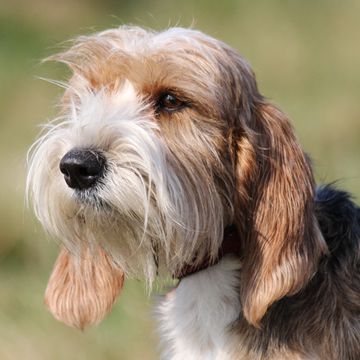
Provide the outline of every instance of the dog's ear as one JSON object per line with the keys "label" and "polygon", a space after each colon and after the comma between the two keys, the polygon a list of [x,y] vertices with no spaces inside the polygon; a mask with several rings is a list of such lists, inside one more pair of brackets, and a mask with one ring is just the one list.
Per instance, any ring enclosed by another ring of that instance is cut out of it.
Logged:
{"label": "dog's ear", "polygon": [[312,275],[321,253],[325,250],[326,246],[317,225],[313,212],[314,182],[311,167],[308,160],[299,145],[288,120],[280,110],[261,100],[253,109],[251,118],[242,123],[242,135],[238,138],[235,170],[237,186],[236,221],[241,235],[244,239],[243,260],[244,259],[241,283],[241,297],[244,315],[248,322],[256,326],[260,326],[260,322],[270,305],[284,296],[294,294],[307,282]]}
{"label": "dog's ear", "polygon": [[122,288],[124,280],[124,274],[120,269],[116,267],[102,250],[90,252],[88,249],[84,249],[81,256],[73,256],[67,249],[62,249],[55,264],[54,268],[49,280],[45,295],[45,303],[49,310],[57,320],[61,321],[68,325],[83,329],[87,326],[99,323],[110,311],[118,295]]}

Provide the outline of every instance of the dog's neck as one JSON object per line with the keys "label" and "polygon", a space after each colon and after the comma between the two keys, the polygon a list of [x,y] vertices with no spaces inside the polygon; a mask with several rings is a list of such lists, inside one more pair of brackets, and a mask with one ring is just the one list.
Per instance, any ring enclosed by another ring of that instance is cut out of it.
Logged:
{"label": "dog's neck", "polygon": [[163,359],[180,360],[197,360],[201,359],[214,360],[223,360],[234,359],[228,355],[229,349],[227,344],[231,333],[231,324],[238,319],[241,312],[241,307],[239,293],[239,272],[241,268],[241,262],[236,256],[226,255],[214,265],[183,278],[175,288],[163,297],[161,302],[158,306],[161,338],[163,343]]}
{"label": "dog's neck", "polygon": [[180,280],[188,276],[205,269],[216,264],[226,255],[230,254],[239,255],[241,254],[241,250],[240,246],[241,242],[239,240],[238,233],[235,225],[231,225],[226,227],[224,233],[223,241],[219,250],[217,257],[214,259],[210,259],[210,257],[205,257],[201,263],[195,265],[193,264],[187,264],[182,267],[178,272],[173,275],[173,277]]}

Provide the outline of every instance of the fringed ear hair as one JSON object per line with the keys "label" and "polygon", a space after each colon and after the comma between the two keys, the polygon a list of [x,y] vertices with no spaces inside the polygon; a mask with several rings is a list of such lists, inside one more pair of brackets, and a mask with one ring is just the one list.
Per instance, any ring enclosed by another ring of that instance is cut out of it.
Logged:
{"label": "fringed ear hair", "polygon": [[313,212],[314,184],[312,171],[309,163],[294,135],[290,123],[283,113],[270,104],[261,101],[254,108],[252,116],[243,126],[243,132],[238,142],[236,166],[237,198],[235,215],[240,234],[244,237],[243,266],[241,285],[241,297],[244,315],[248,322],[256,326],[260,326],[260,322],[270,305],[280,298],[296,293],[311,277],[321,254],[327,250]]}
{"label": "fringed ear hair", "polygon": [[124,273],[112,263],[103,250],[91,251],[88,249],[84,249],[83,253],[75,258],[72,254],[65,249],[62,249],[55,264],[54,268],[49,280],[45,295],[45,304],[56,319],[68,325],[81,329],[81,330],[90,325],[99,323],[110,311],[123,286],[124,278]]}

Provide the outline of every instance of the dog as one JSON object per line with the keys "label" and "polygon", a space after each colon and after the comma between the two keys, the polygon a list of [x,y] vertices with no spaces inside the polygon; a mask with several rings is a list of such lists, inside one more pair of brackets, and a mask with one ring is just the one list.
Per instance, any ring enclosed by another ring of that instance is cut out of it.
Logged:
{"label": "dog", "polygon": [[176,286],[163,297],[157,308],[164,360],[359,360],[360,354],[360,211],[348,194],[332,185],[316,187],[310,159],[303,151],[286,116],[260,94],[251,67],[236,51],[222,42],[193,29],[173,28],[159,32],[124,26],[76,39],[69,49],[49,58],[66,64],[73,72],[68,82],[57,82],[64,90],[59,117],[45,127],[45,131],[30,150],[27,191],[38,218],[48,233],[61,241],[62,248],[47,287],[45,301],[54,316],[65,323],[82,329],[103,319],[110,310],[127,277],[143,278],[150,289],[156,277],[179,279]]}

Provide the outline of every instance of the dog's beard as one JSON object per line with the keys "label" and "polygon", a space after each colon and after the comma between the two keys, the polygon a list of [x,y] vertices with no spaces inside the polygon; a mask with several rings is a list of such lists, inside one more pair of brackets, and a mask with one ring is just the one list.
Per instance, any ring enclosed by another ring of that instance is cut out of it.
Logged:
{"label": "dog's beard", "polygon": [[[159,135],[160,131],[151,118],[143,115],[146,111],[134,94],[133,89],[128,85],[121,90],[122,96],[115,100],[102,93],[83,96],[80,105],[72,107],[72,119],[51,128],[39,141],[31,156],[27,188],[34,204],[36,215],[49,233],[62,241],[67,249],[74,254],[79,254],[84,245],[90,249],[96,244],[101,246],[123,270],[126,276],[144,277],[151,284],[160,266],[174,273],[187,263],[201,262],[206,257],[215,258],[222,240],[224,215],[223,204],[224,200],[207,164],[200,157],[187,161],[189,154],[178,156],[171,152]],[[100,149],[106,157],[107,164],[104,176],[95,187],[84,192],[71,190],[67,187],[58,167],[61,157],[69,150],[76,147]]]}

